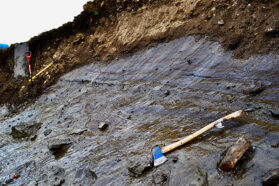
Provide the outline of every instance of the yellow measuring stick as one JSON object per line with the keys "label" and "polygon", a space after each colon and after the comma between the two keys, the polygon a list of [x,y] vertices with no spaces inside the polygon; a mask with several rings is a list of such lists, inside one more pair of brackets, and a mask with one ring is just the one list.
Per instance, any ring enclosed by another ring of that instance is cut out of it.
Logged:
{"label": "yellow measuring stick", "polygon": [[36,79],[37,75],[38,76],[50,67],[55,63],[53,60],[52,62],[38,73],[34,76],[31,78],[33,79],[29,79],[29,83],[30,82],[35,79]]}

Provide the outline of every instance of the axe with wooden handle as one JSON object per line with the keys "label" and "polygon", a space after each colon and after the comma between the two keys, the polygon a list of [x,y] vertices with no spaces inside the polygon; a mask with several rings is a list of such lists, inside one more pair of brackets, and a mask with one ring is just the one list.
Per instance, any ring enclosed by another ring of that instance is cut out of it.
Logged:
{"label": "axe with wooden handle", "polygon": [[215,127],[222,128],[222,122],[228,120],[233,119],[231,118],[236,118],[242,115],[242,110],[240,110],[235,112],[221,118],[209,124],[203,128],[190,135],[179,141],[169,145],[165,146],[161,148],[158,146],[153,149],[154,166],[158,166],[164,163],[168,159],[163,155],[166,153],[171,151],[176,148],[181,146],[199,136],[209,130]]}

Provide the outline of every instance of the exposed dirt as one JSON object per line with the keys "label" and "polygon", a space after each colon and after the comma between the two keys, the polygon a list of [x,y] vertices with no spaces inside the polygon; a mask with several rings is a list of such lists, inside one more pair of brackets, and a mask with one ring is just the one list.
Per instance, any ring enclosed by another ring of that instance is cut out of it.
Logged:
{"label": "exposed dirt", "polygon": [[274,0],[244,0],[230,1],[218,0],[214,1],[202,0],[193,1],[191,0],[175,0],[171,1],[161,0],[138,0],[122,1],[100,0],[89,3],[84,6],[84,10],[79,16],[75,18],[74,22],[68,23],[57,29],[42,34],[33,38],[29,41],[30,49],[33,53],[32,61],[31,61],[34,72],[37,72],[50,62],[49,56],[53,56],[58,63],[46,73],[38,78],[34,85],[27,85],[27,80],[13,80],[13,64],[12,55],[13,47],[0,53],[1,66],[0,81],[1,85],[0,90],[0,103],[20,103],[32,99],[40,94],[48,87],[56,81],[58,77],[74,68],[97,60],[104,61],[111,60],[118,56],[130,54],[135,51],[143,48],[153,46],[163,41],[190,34],[207,35],[210,40],[220,41],[226,49],[233,50],[233,56],[237,58],[246,58],[254,54],[261,54],[271,52],[278,52],[279,32],[279,2]]}

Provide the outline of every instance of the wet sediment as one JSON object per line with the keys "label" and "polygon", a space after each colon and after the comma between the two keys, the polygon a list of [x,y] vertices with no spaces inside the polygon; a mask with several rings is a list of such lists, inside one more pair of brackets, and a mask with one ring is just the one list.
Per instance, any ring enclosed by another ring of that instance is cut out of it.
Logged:
{"label": "wet sediment", "polygon": [[[20,177],[13,184],[62,184],[131,185],[165,184],[170,185],[196,184],[223,185],[227,184],[244,185],[261,185],[261,179],[265,172],[278,168],[278,148],[271,148],[272,143],[279,141],[279,121],[271,115],[270,111],[277,112],[279,108],[278,90],[279,82],[278,74],[279,68],[278,55],[253,56],[246,60],[233,59],[230,51],[225,52],[218,43],[192,37],[183,37],[137,53],[129,57],[118,59],[105,64],[97,62],[91,65],[80,68],[69,73],[60,78],[57,84],[51,87],[32,105],[16,115],[6,114],[1,116],[0,143],[0,182],[6,180],[15,173],[20,173]],[[145,174],[136,178],[131,176],[127,168],[130,159],[138,159],[151,153],[151,149],[156,145],[169,144],[201,128],[210,122],[239,109],[251,109],[242,118],[224,122],[224,129],[213,129],[190,143],[168,154],[169,161],[160,167],[151,169]],[[242,135],[246,137],[256,149],[253,155],[235,174],[223,173],[216,168],[220,158],[220,154],[227,148],[234,143],[237,138]],[[35,141],[14,139],[11,135],[12,128],[23,123],[27,125],[34,123],[42,123],[37,132]],[[64,139],[71,144],[57,159],[49,148],[54,141],[64,143]],[[265,89],[256,94],[244,94],[243,90],[259,82],[264,85]],[[101,122],[109,123],[108,129],[101,131],[98,127]]]}

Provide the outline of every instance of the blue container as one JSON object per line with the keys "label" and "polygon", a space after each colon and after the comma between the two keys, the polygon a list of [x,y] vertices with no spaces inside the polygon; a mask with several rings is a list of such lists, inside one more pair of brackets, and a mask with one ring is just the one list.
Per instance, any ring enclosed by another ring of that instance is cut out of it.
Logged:
{"label": "blue container", "polygon": [[1,44],[0,42],[0,51],[2,49],[9,48],[9,45],[5,44]]}

